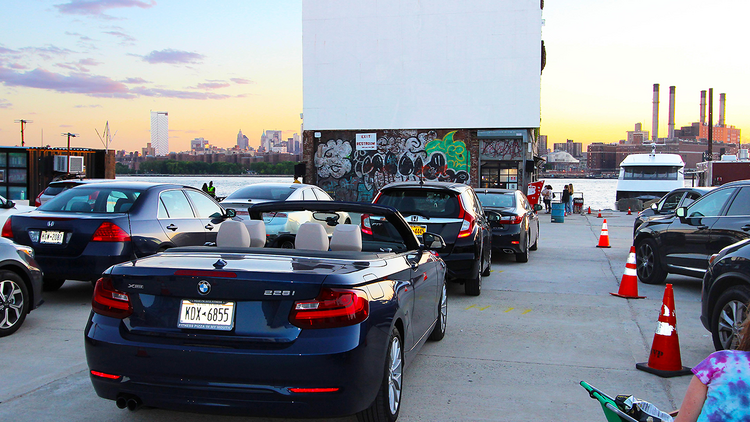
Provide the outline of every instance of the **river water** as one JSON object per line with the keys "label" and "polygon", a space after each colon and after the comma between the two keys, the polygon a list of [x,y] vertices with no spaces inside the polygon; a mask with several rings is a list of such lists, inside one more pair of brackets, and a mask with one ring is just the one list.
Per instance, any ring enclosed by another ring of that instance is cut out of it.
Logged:
{"label": "river water", "polygon": [[[238,189],[249,184],[269,182],[292,182],[294,178],[287,176],[276,177],[262,176],[136,176],[120,175],[116,178],[123,180],[145,181],[159,183],[173,183],[201,188],[203,184],[213,181],[217,196],[224,197]],[[559,199],[564,186],[571,183],[574,185],[575,196],[583,195],[584,203],[584,208],[590,207],[594,210],[614,208],[617,179],[574,179],[555,178],[546,180],[545,184],[551,185],[556,193],[556,199]],[[689,185],[690,181],[685,182]]]}

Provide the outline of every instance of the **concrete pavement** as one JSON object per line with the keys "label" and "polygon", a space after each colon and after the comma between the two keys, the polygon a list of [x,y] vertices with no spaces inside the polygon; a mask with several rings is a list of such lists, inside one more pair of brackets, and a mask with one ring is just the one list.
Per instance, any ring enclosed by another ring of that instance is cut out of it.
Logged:
{"label": "concrete pavement", "polygon": [[[405,392],[399,421],[431,421],[606,420],[598,404],[577,384],[582,379],[610,394],[633,394],[669,411],[679,406],[691,377],[664,379],[635,369],[635,362],[647,362],[665,286],[637,285],[644,300],[626,300],[609,295],[617,291],[631,244],[633,216],[611,211],[607,217],[611,249],[596,248],[602,222],[595,214],[567,216],[563,224],[551,223],[549,214],[539,214],[542,222],[539,250],[531,253],[529,263],[516,263],[512,255],[494,257],[492,274],[484,279],[481,297],[464,297],[462,285],[449,285],[449,312],[447,334],[441,342],[427,343],[405,374]],[[86,283],[69,281],[59,292],[45,294],[46,304],[28,316],[24,326],[15,334],[0,340],[0,403],[0,420],[154,421],[203,421],[203,415],[147,409],[133,413],[117,409],[113,402],[97,398],[89,381],[83,351],[83,329],[90,307],[91,286]],[[700,280],[670,275],[666,280],[673,285],[683,366],[693,366],[713,351],[710,335],[700,324]],[[216,421],[231,420],[266,421],[262,418],[212,417]],[[337,419],[342,422],[357,420],[351,417]]]}

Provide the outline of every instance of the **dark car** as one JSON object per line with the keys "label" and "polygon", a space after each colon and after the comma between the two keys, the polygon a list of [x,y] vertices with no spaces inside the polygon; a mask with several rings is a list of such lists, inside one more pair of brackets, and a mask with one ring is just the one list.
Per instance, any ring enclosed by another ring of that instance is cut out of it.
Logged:
{"label": "dark car", "polygon": [[[473,188],[465,184],[444,182],[420,182],[412,181],[391,183],[382,188],[373,202],[382,205],[390,206],[398,210],[410,224],[414,232],[418,236],[425,232],[440,234],[445,241],[446,247],[438,252],[448,267],[447,280],[464,284],[466,295],[479,295],[481,291],[482,277],[489,275],[491,270],[492,232]],[[361,225],[366,228],[370,223],[364,218]]]}
{"label": "dark car", "polygon": [[46,188],[39,193],[35,200],[34,205],[38,207],[42,205],[64,191],[80,185],[91,183],[100,183],[109,181],[113,181],[116,179],[68,179],[66,180],[59,180],[51,182],[49,184]]}
{"label": "dark car", "polygon": [[714,188],[712,187],[685,187],[676,189],[668,193],[658,201],[654,203],[649,207],[639,212],[634,222],[634,233],[642,223],[655,216],[669,216],[674,215],[675,209],[681,206],[687,206]]}
{"label": "dark car", "polygon": [[[336,227],[330,240],[320,224],[309,222],[300,226],[295,249],[252,247],[256,234],[262,242],[263,230],[244,231],[244,224],[233,220],[222,227],[215,247],[174,248],[156,256],[144,258],[111,267],[96,284],[90,317],[85,329],[85,349],[92,382],[98,396],[116,401],[117,407],[134,410],[142,405],[181,410],[295,417],[331,417],[358,413],[363,421],[393,421],[398,417],[403,391],[403,369],[415,359],[426,339],[440,340],[445,335],[447,308],[444,262],[431,249],[445,245],[440,236],[425,232],[422,245],[396,209],[371,204],[307,201],[290,201],[253,205],[249,216],[262,228],[263,213],[310,210],[319,221]],[[366,229],[355,224],[340,224],[338,212],[368,216],[371,225]]]}
{"label": "dark car", "polygon": [[713,190],[686,207],[678,207],[675,211],[675,216],[661,217],[654,217],[641,225],[636,232],[634,240],[636,251],[638,277],[646,284],[658,284],[663,282],[668,273],[680,274],[694,277],[703,278],[708,265],[708,258],[727,246],[750,237],[750,180],[726,184]]}
{"label": "dark car", "polygon": [[543,206],[536,204],[533,208],[529,203],[525,195],[519,190],[495,189],[482,188],[475,191],[483,207],[484,212],[492,231],[492,251],[498,253],[514,253],[517,262],[528,262],[529,252],[537,250],[539,235],[539,220],[536,211],[541,210]]}
{"label": "dark car", "polygon": [[35,210],[10,216],[2,228],[2,236],[34,248],[37,261],[43,270],[45,290],[56,290],[68,279],[94,281],[111,265],[155,253],[176,246],[202,245],[214,241],[220,224],[230,216],[216,201],[200,190],[185,186],[136,182],[113,182],[85,184],[65,191]]}
{"label": "dark car", "polygon": [[746,318],[747,312],[746,306],[750,300],[750,238],[722,249],[718,254],[712,255],[703,282],[701,299],[702,303],[701,321],[706,329],[712,333],[713,342],[716,350],[733,349],[737,347],[743,322]]}
{"label": "dark car", "polygon": [[42,272],[34,258],[34,250],[29,247],[17,244],[8,239],[0,239],[0,337],[9,335],[17,331],[23,323],[28,313],[43,303],[42,292]]}

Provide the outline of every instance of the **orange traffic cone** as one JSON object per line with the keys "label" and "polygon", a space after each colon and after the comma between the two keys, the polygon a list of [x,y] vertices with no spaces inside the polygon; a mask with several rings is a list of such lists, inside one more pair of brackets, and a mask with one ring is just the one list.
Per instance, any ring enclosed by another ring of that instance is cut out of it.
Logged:
{"label": "orange traffic cone", "polygon": [[635,247],[631,246],[629,255],[626,264],[623,276],[622,277],[618,293],[609,293],[612,295],[628,299],[641,299],[646,297],[644,296],[639,296],[638,293],[637,281],[636,264],[636,256]]}
{"label": "orange traffic cone", "polygon": [[589,205],[588,210],[588,214],[591,214],[591,208]]}
{"label": "orange traffic cone", "polygon": [[632,215],[631,209],[629,206],[628,210],[627,215]]}
{"label": "orange traffic cone", "polygon": [[601,210],[600,209],[597,217],[598,218],[602,218]]}
{"label": "orange traffic cone", "polygon": [[607,221],[608,220],[604,219],[602,228],[599,240],[597,247],[602,248],[611,248],[608,234]]}
{"label": "orange traffic cone", "polygon": [[672,285],[667,284],[652,346],[648,363],[637,363],[635,368],[663,377],[672,377],[692,374],[690,368],[682,366],[680,353],[679,342],[676,327],[676,318],[674,306],[674,299]]}

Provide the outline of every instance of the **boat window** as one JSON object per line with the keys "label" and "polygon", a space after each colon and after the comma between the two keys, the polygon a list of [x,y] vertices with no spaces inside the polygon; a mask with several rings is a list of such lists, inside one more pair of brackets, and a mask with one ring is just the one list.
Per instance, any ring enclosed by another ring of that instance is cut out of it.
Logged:
{"label": "boat window", "polygon": [[677,180],[679,167],[671,167],[663,166],[659,167],[649,166],[630,166],[625,168],[623,175],[623,179],[628,180]]}

